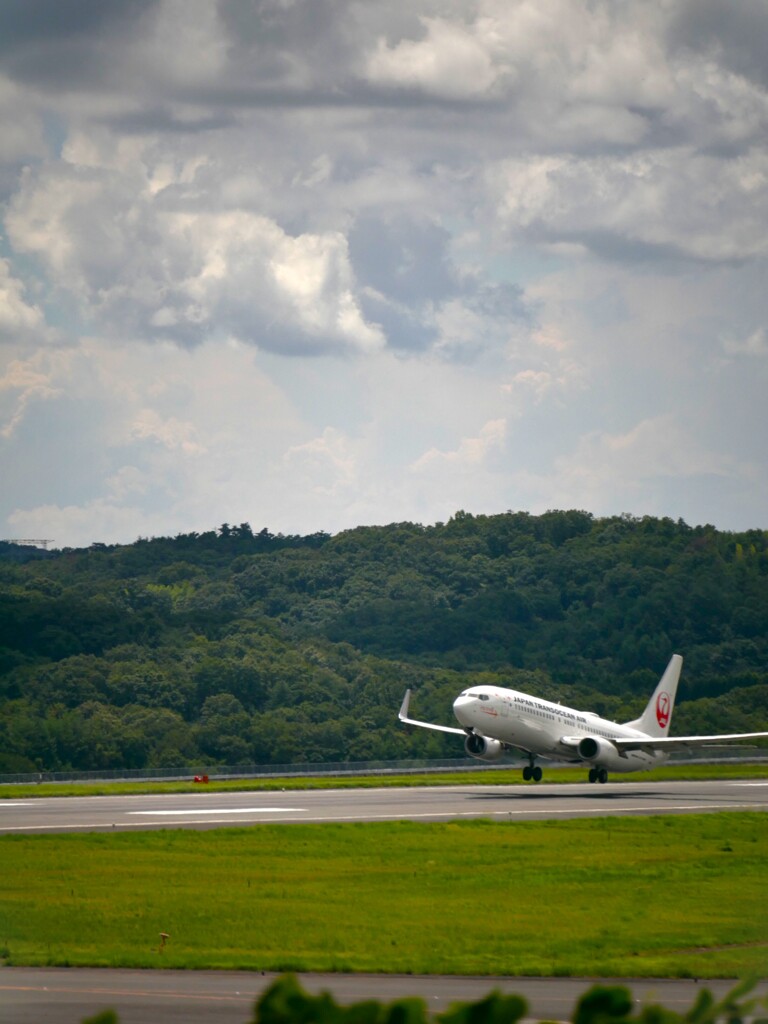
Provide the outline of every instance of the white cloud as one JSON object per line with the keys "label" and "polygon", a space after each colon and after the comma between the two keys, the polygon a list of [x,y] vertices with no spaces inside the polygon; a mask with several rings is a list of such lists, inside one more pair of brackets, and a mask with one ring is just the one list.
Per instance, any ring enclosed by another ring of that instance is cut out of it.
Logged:
{"label": "white cloud", "polygon": [[62,392],[52,384],[52,377],[43,367],[41,357],[28,362],[14,360],[9,363],[0,379],[0,399],[3,391],[8,393],[12,404],[5,423],[0,418],[0,437],[10,439],[24,419],[33,402],[54,398]]}
{"label": "white cloud", "polygon": [[475,435],[461,437],[454,449],[429,448],[408,466],[408,491],[415,506],[432,510],[428,520],[443,521],[460,508],[488,514],[508,507],[509,484],[506,459],[507,423],[503,417],[485,423]]}
{"label": "white cloud", "polygon": [[12,276],[9,260],[0,258],[0,342],[11,341],[16,343],[36,338],[43,340],[48,333],[46,329],[42,310],[37,306],[28,304],[24,297],[25,288],[22,281]]}
{"label": "white cloud", "polygon": [[486,464],[490,456],[501,450],[505,439],[507,425],[505,419],[497,419],[486,423],[475,437],[463,438],[456,449],[451,451],[441,451],[433,447],[417,459],[409,468],[415,473],[430,472],[435,469],[441,470],[446,469],[452,473],[468,468],[473,470]]}
{"label": "white cloud", "polygon": [[111,543],[117,538],[135,540],[140,536],[165,535],[163,516],[155,516],[154,525],[142,514],[142,510],[119,499],[119,503],[99,499],[80,505],[65,506],[51,505],[38,506],[32,509],[15,510],[8,514],[6,519],[10,536],[44,537],[52,541],[52,547],[86,547],[94,543]]}
{"label": "white cloud", "polygon": [[[276,351],[376,350],[386,341],[379,326],[366,322],[360,310],[345,237],[336,231],[290,235],[270,218],[243,210],[210,212],[192,199],[184,203],[190,210],[167,209],[163,195],[172,185],[156,190],[154,171],[132,152],[120,168],[61,162],[36,175],[29,172],[6,217],[9,236],[17,251],[37,255],[56,279],[78,299],[83,316],[119,337],[169,337],[184,343],[196,343],[221,331]],[[188,163],[179,168],[174,184],[183,190],[190,188]],[[170,167],[157,168],[168,180]]]}
{"label": "white cloud", "polygon": [[[140,535],[209,528],[221,521],[255,519],[263,503],[259,497],[273,462],[279,461],[286,444],[297,442],[307,428],[290,401],[255,364],[253,350],[241,345],[202,345],[190,351],[171,346],[127,345],[119,347],[90,339],[77,350],[52,354],[44,364],[15,365],[3,380],[4,386],[21,390],[15,432],[24,414],[24,458],[13,459],[13,448],[7,451],[5,509],[15,529],[39,530],[63,544],[80,543],[81,533],[91,528],[91,539],[108,540],[116,538],[129,541]],[[74,453],[56,472],[36,470],[48,450]],[[56,494],[71,490],[82,495],[80,502],[55,500]],[[83,447],[97,443],[98,458],[87,456]],[[37,415],[40,397],[48,399],[44,416]],[[127,534],[121,524],[132,523]],[[66,473],[66,488],[59,474]]]}
{"label": "white cloud", "polygon": [[482,511],[574,505],[598,512],[649,511],[727,526],[765,525],[767,464],[766,221],[768,217],[768,93],[763,39],[768,17],[761,5],[617,4],[609,0],[419,0],[413,5],[370,4],[362,0],[233,4],[212,0],[159,0],[145,5],[75,5],[64,22],[39,18],[30,5],[0,5],[0,197],[5,225],[0,260],[0,517],[9,533],[57,537],[61,543],[124,539],[246,520],[283,531],[334,530],[364,522],[444,519],[460,508]]}
{"label": "white cloud", "polygon": [[509,382],[502,386],[504,391],[511,393],[522,390],[532,392],[539,401],[556,386],[556,382],[551,373],[544,371],[537,371],[529,369],[516,373]]}
{"label": "white cloud", "polygon": [[285,454],[283,460],[291,477],[298,483],[300,492],[313,494],[323,498],[340,496],[348,501],[353,491],[358,489],[357,456],[354,445],[346,435],[334,428],[326,428],[321,436],[299,445],[291,446]]}
{"label": "white cloud", "polygon": [[226,70],[228,40],[226,39],[216,4],[200,0],[164,0],[151,11],[147,21],[147,35],[139,39],[126,53],[126,62],[134,74],[137,70],[151,79],[163,81],[175,87],[211,83]]}
{"label": "white cloud", "polygon": [[[539,513],[551,508],[584,508],[602,516],[627,512],[688,518],[690,511],[685,492],[703,481],[713,480],[716,488],[740,490],[754,469],[747,462],[717,453],[697,438],[672,414],[665,414],[638,423],[622,434],[594,431],[579,437],[573,445],[565,445],[546,472],[525,469],[517,475],[517,485],[528,494],[531,509]],[[706,522],[713,518],[706,515],[695,520]]]}
{"label": "white cloud", "polygon": [[146,439],[154,440],[170,450],[179,450],[187,454],[205,454],[206,448],[196,438],[197,432],[192,423],[178,420],[174,417],[164,418],[156,411],[151,409],[142,409],[137,414],[131,427],[131,436],[141,440]]}
{"label": "white cloud", "polygon": [[34,158],[43,158],[47,152],[41,114],[36,103],[26,96],[26,92],[4,75],[0,74],[0,166]]}
{"label": "white cloud", "polygon": [[456,299],[445,302],[435,313],[434,317],[438,332],[437,350],[447,355],[471,355],[483,348],[487,341],[488,319],[476,310],[469,307],[466,302]]}
{"label": "white cloud", "polygon": [[[678,423],[673,415],[667,414],[641,422],[624,434],[595,433],[581,438],[568,473],[594,479],[600,487],[619,478],[631,479],[641,486],[654,477],[689,477],[705,474],[727,476],[730,472],[730,462],[705,449]],[[567,465],[564,459],[559,462],[560,467]]]}
{"label": "white cloud", "polygon": [[723,343],[725,353],[732,356],[744,355],[749,356],[768,356],[768,335],[764,327],[760,327],[743,339],[726,338]]}
{"label": "white cloud", "polygon": [[378,40],[375,50],[368,58],[367,73],[372,83],[421,89],[437,96],[449,99],[470,98],[490,92],[501,72],[495,67],[487,38],[483,38],[483,23],[468,26],[438,18],[421,18],[425,36],[419,40],[404,39],[390,47],[384,39]]}
{"label": "white cloud", "polygon": [[680,254],[696,259],[718,261],[768,257],[768,244],[762,226],[768,216],[768,154],[749,151],[736,159],[698,153],[688,148],[647,151],[630,157],[568,157],[516,158],[501,162],[488,171],[489,190],[498,197],[499,213],[509,233],[526,235],[539,244],[576,243],[610,257],[643,257],[642,247]]}

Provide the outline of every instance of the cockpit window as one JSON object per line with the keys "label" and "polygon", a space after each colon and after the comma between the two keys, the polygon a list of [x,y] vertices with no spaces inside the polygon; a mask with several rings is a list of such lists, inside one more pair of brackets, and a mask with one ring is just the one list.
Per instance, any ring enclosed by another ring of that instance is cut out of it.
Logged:
{"label": "cockpit window", "polygon": [[486,701],[490,699],[488,694],[481,693],[465,692],[464,695],[478,699]]}

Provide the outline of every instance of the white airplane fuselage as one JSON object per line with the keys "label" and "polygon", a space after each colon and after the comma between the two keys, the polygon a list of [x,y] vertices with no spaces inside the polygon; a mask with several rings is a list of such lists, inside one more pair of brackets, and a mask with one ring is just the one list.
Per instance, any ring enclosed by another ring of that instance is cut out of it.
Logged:
{"label": "white airplane fuselage", "polygon": [[545,700],[520,691],[485,685],[472,686],[464,690],[452,704],[461,729],[411,718],[409,708],[411,691],[407,689],[398,717],[406,724],[463,736],[466,754],[487,762],[498,762],[506,752],[516,750],[528,756],[529,764],[523,768],[523,780],[540,782],[543,769],[534,763],[537,757],[589,766],[589,782],[607,782],[609,772],[624,773],[647,770],[666,762],[672,750],[690,750],[757,740],[768,741],[768,731],[748,733],[670,737],[669,731],[682,664],[682,656],[674,653],[639,718],[625,723],[611,722],[594,713],[581,711]]}
{"label": "white airplane fuselage", "polygon": [[585,759],[579,752],[578,745],[582,739],[598,737],[606,740],[605,749],[589,760],[615,772],[630,772],[649,769],[668,760],[668,754],[639,749],[619,753],[609,741],[620,738],[653,741],[651,737],[635,729],[606,720],[593,713],[580,711],[514,690],[487,686],[475,686],[466,690],[454,701],[453,709],[458,722],[466,729],[523,751],[550,759],[582,764]]}

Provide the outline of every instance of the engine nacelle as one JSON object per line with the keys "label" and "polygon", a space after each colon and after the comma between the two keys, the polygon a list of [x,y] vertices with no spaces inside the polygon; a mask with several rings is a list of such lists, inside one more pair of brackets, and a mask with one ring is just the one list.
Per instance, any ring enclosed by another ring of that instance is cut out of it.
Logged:
{"label": "engine nacelle", "polygon": [[494,762],[500,760],[504,752],[503,744],[498,740],[486,737],[476,733],[470,733],[465,740],[465,749],[468,754],[475,758],[490,762]]}
{"label": "engine nacelle", "polygon": [[588,736],[580,740],[577,748],[579,756],[582,760],[605,768],[622,767],[626,764],[626,758],[623,758],[614,745],[601,737]]}

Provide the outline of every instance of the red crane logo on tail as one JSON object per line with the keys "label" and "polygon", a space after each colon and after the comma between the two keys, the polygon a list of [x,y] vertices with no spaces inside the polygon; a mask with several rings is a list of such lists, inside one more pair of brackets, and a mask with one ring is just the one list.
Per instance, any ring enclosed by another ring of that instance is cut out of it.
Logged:
{"label": "red crane logo on tail", "polygon": [[656,709],[656,715],[658,724],[662,729],[667,727],[670,718],[671,704],[670,696],[667,692],[663,691],[657,696]]}

